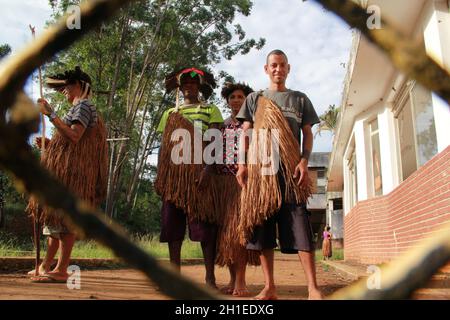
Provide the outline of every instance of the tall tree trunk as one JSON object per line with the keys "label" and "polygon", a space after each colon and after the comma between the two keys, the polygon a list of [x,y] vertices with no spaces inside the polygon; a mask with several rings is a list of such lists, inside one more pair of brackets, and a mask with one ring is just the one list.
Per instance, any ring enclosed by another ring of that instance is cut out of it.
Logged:
{"label": "tall tree trunk", "polygon": [[[142,152],[140,157],[138,160],[140,146],[135,154],[134,163],[134,168],[132,176],[127,192],[127,208],[132,209],[133,205],[131,203],[136,196],[137,188],[138,190],[137,184],[139,184],[143,172],[149,155],[150,155],[153,149],[150,147],[154,145],[157,134],[156,130],[162,111],[161,109],[166,98],[166,94],[164,94],[160,101],[155,115],[151,118],[155,120],[152,122],[147,130],[147,134],[144,143],[140,143],[139,145],[143,144]],[[141,126],[141,134],[143,128]]]}
{"label": "tall tree trunk", "polygon": [[[129,14],[129,9],[127,9],[122,18],[121,27],[121,37],[119,42],[119,46],[115,56],[115,65],[114,74],[109,92],[107,104],[107,110],[105,122],[110,135],[109,124],[109,119],[114,101],[114,97],[116,93],[117,88],[117,84],[119,77],[120,73],[122,56],[127,36],[128,28],[130,23]],[[111,154],[109,166],[108,180],[108,184],[106,200],[106,208],[105,212],[108,216],[112,217],[113,210],[114,194],[115,196],[114,179],[115,175],[113,171],[113,165],[115,150],[115,143],[113,140],[110,144],[110,154]]]}
{"label": "tall tree trunk", "polygon": [[[118,49],[115,56],[115,65],[114,74],[109,92],[107,104],[107,112],[106,123],[108,123],[109,118],[114,101],[114,97],[116,93],[118,79],[120,74],[120,65],[125,44],[127,36],[128,28],[130,23],[129,14],[129,8],[123,15],[121,25],[122,27],[120,40]],[[108,124],[107,127],[108,129]]]}
{"label": "tall tree trunk", "polygon": [[[160,42],[156,42],[164,16],[163,12],[161,11],[158,22],[154,30],[152,39],[147,46],[144,62],[140,71],[136,85],[133,87],[132,85],[134,77],[130,77],[129,81],[126,111],[127,110],[125,122],[125,129],[123,133],[126,137],[131,137],[132,130],[134,127],[136,116],[149,83],[153,82],[153,76],[148,77],[147,74],[154,74],[154,72],[148,72],[151,70],[155,71],[159,64],[156,58],[162,49],[157,47],[162,45]],[[108,215],[111,215],[113,211],[113,204],[120,182],[122,167],[127,160],[129,145],[128,141],[121,141],[119,146],[111,173],[109,195],[107,199],[107,203]],[[130,71],[133,74],[133,64]],[[110,95],[111,98],[112,91]]]}

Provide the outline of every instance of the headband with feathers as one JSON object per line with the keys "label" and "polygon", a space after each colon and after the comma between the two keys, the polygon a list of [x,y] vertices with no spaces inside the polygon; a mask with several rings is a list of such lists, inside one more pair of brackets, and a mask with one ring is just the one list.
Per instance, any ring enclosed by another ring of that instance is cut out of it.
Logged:
{"label": "headband with feathers", "polygon": [[173,72],[166,77],[165,82],[166,92],[169,93],[175,89],[181,86],[181,77],[189,76],[193,78],[198,77],[199,79],[199,90],[202,94],[206,101],[210,97],[214,90],[217,86],[213,75],[209,72],[193,67],[188,68],[182,68],[177,71]]}

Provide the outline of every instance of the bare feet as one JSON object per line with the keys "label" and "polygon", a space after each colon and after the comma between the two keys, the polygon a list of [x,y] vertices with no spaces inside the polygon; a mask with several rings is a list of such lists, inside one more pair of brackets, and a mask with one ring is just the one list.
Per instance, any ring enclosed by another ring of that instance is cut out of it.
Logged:
{"label": "bare feet", "polygon": [[67,280],[69,276],[67,273],[68,272],[51,271],[45,274],[45,275],[55,280],[60,281],[67,281]]}
{"label": "bare feet", "polygon": [[227,286],[221,288],[220,291],[222,294],[229,295],[233,294],[234,288],[234,284],[230,284],[226,285]]}
{"label": "bare feet", "polygon": [[308,300],[323,300],[324,298],[323,294],[321,292],[318,288],[312,288],[308,290],[309,292]]}
{"label": "bare feet", "polygon": [[[42,264],[40,264],[39,268],[39,272],[38,276],[41,276],[46,274],[50,269],[50,267],[46,267]],[[35,272],[36,270],[34,269],[30,271],[26,274],[29,276],[36,276]]]}
{"label": "bare feet", "polygon": [[253,298],[256,300],[277,300],[276,289],[275,287],[270,287],[272,288],[266,287],[255,297]]}
{"label": "bare feet", "polygon": [[235,288],[232,294],[233,296],[238,297],[249,297],[250,295],[250,293],[246,287],[242,287],[244,288]]}
{"label": "bare feet", "polygon": [[213,289],[218,290],[219,290],[216,284],[215,279],[216,278],[210,278],[212,279],[206,278],[205,281],[207,285]]}
{"label": "bare feet", "polygon": [[34,276],[30,278],[32,283],[66,283],[67,281],[68,280],[61,279],[57,279],[53,278],[48,275],[43,275],[41,276]]}

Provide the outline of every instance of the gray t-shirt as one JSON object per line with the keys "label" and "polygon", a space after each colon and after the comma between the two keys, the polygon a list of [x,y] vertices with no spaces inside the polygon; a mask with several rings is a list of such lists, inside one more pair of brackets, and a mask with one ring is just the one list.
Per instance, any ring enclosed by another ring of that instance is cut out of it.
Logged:
{"label": "gray t-shirt", "polygon": [[85,99],[84,100],[80,100],[77,104],[71,107],[66,115],[62,120],[69,126],[73,125],[77,121],[83,125],[86,128],[95,126],[97,122],[97,112],[95,106],[89,100]]}
{"label": "gray t-shirt", "polygon": [[[312,126],[320,122],[320,121],[309,98],[303,93],[298,91],[288,90],[283,92],[270,90],[267,89],[261,92],[263,96],[271,100],[279,107],[287,121],[295,137],[301,142],[301,128],[308,124]],[[236,118],[242,121],[247,121],[254,122],[254,118],[257,107],[257,99],[259,92],[254,92],[249,94],[243,104]]]}

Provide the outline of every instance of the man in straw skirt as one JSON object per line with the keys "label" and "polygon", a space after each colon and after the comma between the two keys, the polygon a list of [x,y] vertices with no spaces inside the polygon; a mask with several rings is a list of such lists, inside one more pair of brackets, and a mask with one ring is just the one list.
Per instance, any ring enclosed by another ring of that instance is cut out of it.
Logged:
{"label": "man in straw skirt", "polygon": [[[46,148],[41,157],[41,163],[47,169],[74,194],[93,207],[99,206],[106,196],[108,161],[107,133],[102,120],[97,113],[96,108],[89,99],[91,94],[91,78],[78,67],[76,68],[46,79],[46,85],[64,94],[71,107],[63,119],[59,118],[46,100],[42,99],[38,100],[42,113],[47,116],[56,129],[51,139],[46,141]],[[44,226],[43,234],[48,236],[48,247],[46,255],[38,270],[39,276],[31,279],[35,282],[66,282],[68,277],[67,269],[69,265],[72,249],[77,235],[75,230],[64,217],[63,213],[46,206],[40,205],[32,196],[26,210],[35,217],[39,217]],[[61,250],[56,267],[50,272],[51,264],[59,248]],[[40,148],[41,138],[37,138],[36,143]],[[29,275],[34,276],[36,271],[32,270]]]}
{"label": "man in straw skirt", "polygon": [[[171,263],[180,271],[181,248],[185,233],[187,222],[189,229],[189,236],[191,240],[201,242],[206,271],[205,282],[216,289],[214,270],[214,265],[216,250],[217,226],[217,220],[210,193],[200,193],[197,187],[198,182],[204,169],[203,158],[204,145],[195,146],[195,137],[201,136],[208,128],[218,128],[224,122],[220,111],[216,106],[203,103],[200,99],[200,92],[205,100],[209,98],[216,86],[213,76],[206,71],[195,68],[183,68],[166,77],[166,91],[170,92],[176,89],[176,106],[165,111],[157,129],[162,135],[162,141],[159,153],[157,177],[155,183],[156,190],[163,200],[161,212],[161,227],[160,242],[168,242]],[[180,90],[185,100],[181,106],[179,102],[179,94]],[[183,146],[180,151],[179,144]]]}
{"label": "man in straw skirt", "polygon": [[[268,300],[277,298],[273,270],[277,231],[276,227],[278,223],[278,236],[282,253],[298,254],[308,282],[309,299],[321,299],[322,295],[316,283],[313,235],[306,205],[306,201],[311,194],[311,182],[308,176],[308,159],[311,153],[313,144],[312,126],[320,121],[310,101],[304,93],[287,89],[285,83],[290,70],[287,57],[281,50],[274,50],[268,54],[264,70],[271,80],[269,89],[249,95],[236,118],[243,121],[244,138],[247,143],[247,133],[253,124],[253,130],[250,145],[244,144],[248,148],[247,165],[241,163],[236,177],[243,188],[241,200],[242,218],[240,228],[244,241],[248,241],[247,249],[256,250],[261,253],[260,257],[265,279],[265,287],[255,299]],[[279,169],[268,174],[263,172],[264,164],[258,157],[262,150],[271,150],[276,143],[278,148],[277,152],[272,152],[272,165]],[[301,135],[303,135],[303,145],[300,153]]]}
{"label": "man in straw skirt", "polygon": [[219,230],[217,242],[217,252],[216,263],[220,266],[228,266],[230,274],[230,280],[229,284],[221,289],[221,293],[230,294],[241,297],[248,296],[249,292],[246,287],[245,275],[246,271],[246,265],[259,265],[259,256],[258,252],[252,250],[248,250],[241,244],[239,239],[238,228],[240,220],[240,204],[241,188],[238,183],[235,176],[238,169],[238,155],[239,139],[242,128],[242,123],[235,118],[245,100],[247,95],[254,91],[249,86],[241,83],[231,83],[227,82],[222,89],[221,94],[231,111],[231,116],[225,120],[221,129],[222,135],[222,147],[223,155],[220,163],[216,163],[213,168],[208,170],[209,175],[202,175],[203,179],[200,183],[199,187],[203,190],[203,186],[209,185],[208,192],[213,193],[214,203],[214,209],[217,213],[219,218]]}

